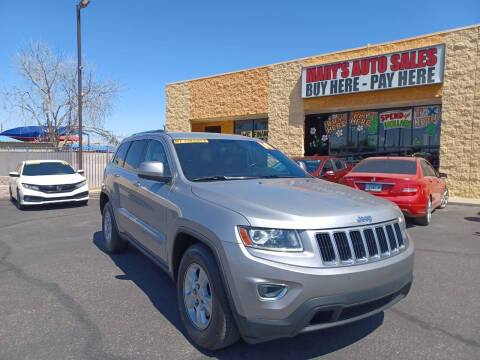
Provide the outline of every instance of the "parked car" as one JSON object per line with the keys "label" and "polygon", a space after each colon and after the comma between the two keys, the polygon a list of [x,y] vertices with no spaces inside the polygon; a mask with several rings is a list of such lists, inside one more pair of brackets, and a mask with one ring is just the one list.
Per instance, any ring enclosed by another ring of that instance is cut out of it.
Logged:
{"label": "parked car", "polygon": [[76,202],[85,205],[88,203],[89,193],[87,181],[83,175],[83,170],[75,171],[67,162],[59,160],[33,160],[21,162],[17,167],[16,171],[8,173],[10,177],[9,186],[10,199],[16,201],[18,208],[22,209],[25,206],[67,202]]}
{"label": "parked car", "polygon": [[303,163],[305,166],[305,170],[313,176],[319,178],[333,182],[340,183],[343,176],[347,174],[353,167],[347,162],[334,156],[319,156],[315,156],[297,157],[293,159],[298,163]]}
{"label": "parked car", "polygon": [[406,231],[404,216],[395,204],[347,187],[313,178],[275,147],[262,140],[238,136],[209,133],[169,133],[156,131],[137,134],[123,140],[111,162],[106,166],[100,203],[105,250],[114,253],[122,251],[131,243],[166,271],[176,283],[180,317],[190,339],[198,346],[212,350],[228,346],[242,336],[249,344],[349,323],[378,313],[396,303],[408,294],[412,281],[414,245]]}
{"label": "parked car", "polygon": [[449,194],[445,180],[447,176],[442,173],[437,173],[429,162],[423,158],[409,157],[372,157],[360,161],[343,179],[343,184],[358,189],[365,191],[396,203],[407,217],[416,218],[418,223],[425,225],[430,224],[432,211],[437,208],[445,208],[448,202]]}

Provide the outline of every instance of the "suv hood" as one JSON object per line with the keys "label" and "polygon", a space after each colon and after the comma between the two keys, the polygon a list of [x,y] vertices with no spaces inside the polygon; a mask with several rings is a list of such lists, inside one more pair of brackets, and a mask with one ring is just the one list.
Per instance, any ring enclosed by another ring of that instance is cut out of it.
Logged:
{"label": "suv hood", "polygon": [[313,178],[301,179],[285,179],[276,179],[240,180],[195,183],[192,187],[192,192],[201,199],[212,202],[241,214],[254,226],[274,228],[312,229],[323,229],[366,225],[371,222],[358,222],[359,217],[371,216],[372,223],[376,223],[395,219],[401,214],[397,206],[391,202],[345,186]]}

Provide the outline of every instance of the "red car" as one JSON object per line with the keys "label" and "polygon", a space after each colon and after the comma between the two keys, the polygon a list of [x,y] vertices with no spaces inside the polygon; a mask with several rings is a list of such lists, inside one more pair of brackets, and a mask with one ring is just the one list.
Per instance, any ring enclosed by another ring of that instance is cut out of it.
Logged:
{"label": "red car", "polygon": [[421,158],[399,157],[374,157],[361,160],[343,179],[342,184],[365,191],[396,203],[403,212],[406,217],[416,218],[418,223],[426,226],[430,223],[432,211],[436,208],[443,208],[447,205],[449,194],[445,181],[446,175],[442,173],[438,174],[427,160]]}
{"label": "red car", "polygon": [[334,156],[322,156],[314,155],[316,156],[311,156],[295,158],[293,159],[298,163],[302,162],[305,166],[305,170],[311,174],[312,176],[321,178],[329,181],[338,183],[342,180],[343,176],[350,172],[352,166],[348,163],[343,160],[338,158]]}

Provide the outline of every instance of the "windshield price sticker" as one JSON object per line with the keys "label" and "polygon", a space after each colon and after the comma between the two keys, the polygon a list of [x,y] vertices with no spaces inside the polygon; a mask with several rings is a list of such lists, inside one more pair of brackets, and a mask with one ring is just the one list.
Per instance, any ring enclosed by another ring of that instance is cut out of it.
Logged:
{"label": "windshield price sticker", "polygon": [[208,143],[208,139],[175,139],[174,142],[174,144],[180,144],[197,143]]}
{"label": "windshield price sticker", "polygon": [[40,163],[41,162],[29,161],[25,163],[27,164],[25,165],[39,165]]}

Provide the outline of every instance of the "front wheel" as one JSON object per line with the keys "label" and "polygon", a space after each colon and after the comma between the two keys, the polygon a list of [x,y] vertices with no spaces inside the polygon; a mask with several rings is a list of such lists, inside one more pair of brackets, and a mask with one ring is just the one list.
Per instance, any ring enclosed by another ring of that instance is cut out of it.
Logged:
{"label": "front wheel", "polygon": [[119,253],[125,250],[127,243],[124,239],[121,238],[118,232],[110,202],[107,202],[104,207],[102,215],[102,230],[104,238],[104,245],[106,250],[111,253]]}
{"label": "front wheel", "polygon": [[21,204],[21,200],[20,195],[18,189],[17,190],[17,196],[16,203],[17,207],[19,210],[23,210],[25,207],[25,206]]}
{"label": "front wheel", "polygon": [[444,209],[446,206],[448,202],[449,198],[449,193],[447,188],[445,188],[442,198],[441,205],[439,207],[440,209]]}
{"label": "front wheel", "polygon": [[201,244],[195,244],[186,251],[181,261],[177,279],[177,296],[180,315],[189,336],[196,345],[205,349],[214,350],[226,347],[236,342],[239,336],[227,299],[218,267],[209,250]]}
{"label": "front wheel", "polygon": [[431,206],[431,197],[429,197],[428,200],[425,211],[425,216],[422,217],[417,219],[417,222],[418,224],[426,226],[430,224],[431,218],[432,209]]}

